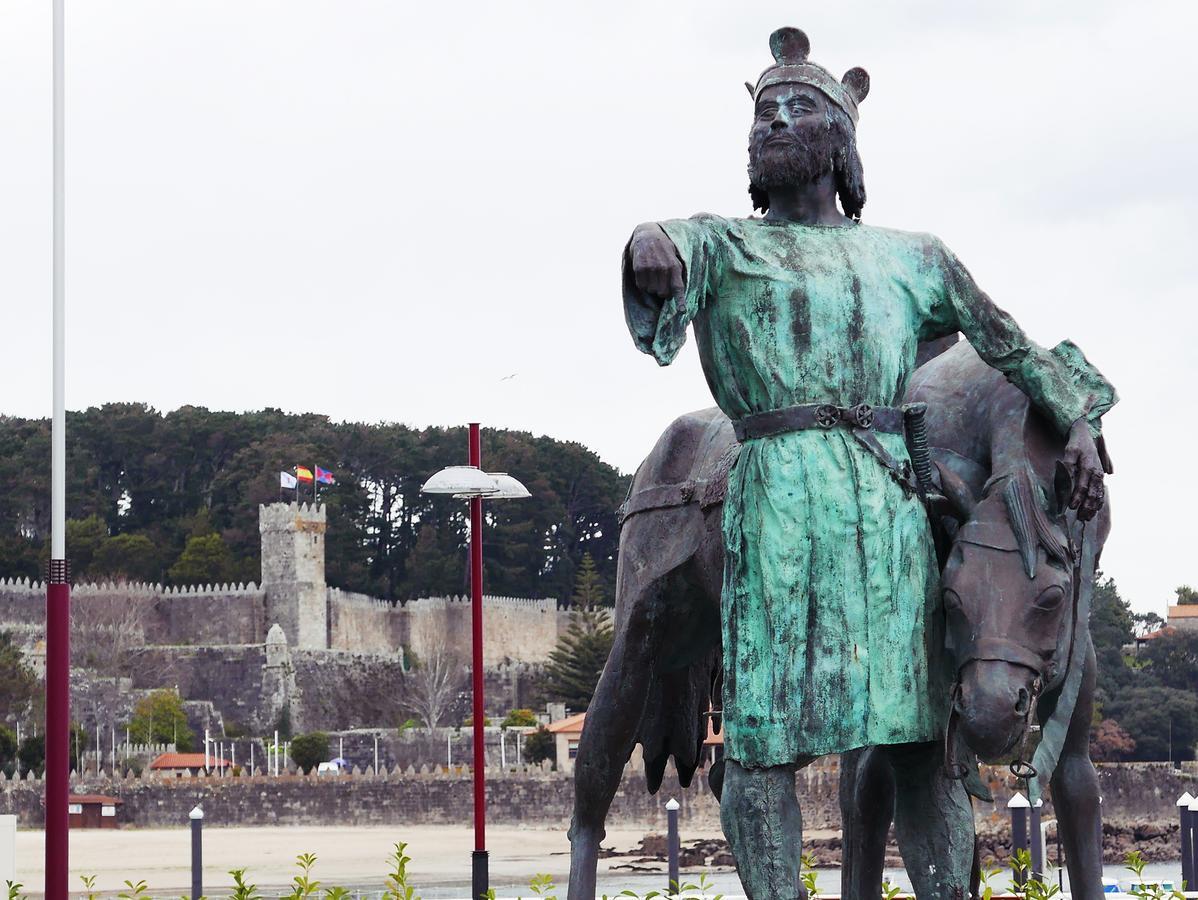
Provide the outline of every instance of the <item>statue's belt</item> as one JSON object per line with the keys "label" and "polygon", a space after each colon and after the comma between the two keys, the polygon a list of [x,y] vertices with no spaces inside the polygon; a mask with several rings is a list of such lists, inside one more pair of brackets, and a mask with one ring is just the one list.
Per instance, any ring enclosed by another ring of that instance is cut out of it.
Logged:
{"label": "statue's belt", "polygon": [[[808,429],[829,429],[840,427],[849,430],[852,436],[908,494],[916,494],[925,500],[932,489],[930,481],[921,487],[909,462],[896,459],[881,443],[874,432],[901,433],[922,415],[923,404],[914,404],[902,409],[890,407],[875,407],[863,403],[852,407],[843,407],[832,404],[805,404],[750,415],[732,423],[738,442]],[[630,493],[617,512],[620,525],[633,515],[651,510],[681,507],[697,501],[703,510],[724,501],[729,473],[738,458],[741,448],[739,442],[726,449],[714,470],[705,480],[694,473],[686,481],[645,487]],[[919,414],[913,419],[911,406],[919,407]],[[926,455],[926,439],[923,444]]]}
{"label": "statue's belt", "polygon": [[848,408],[829,403],[797,405],[748,415],[734,422],[733,426],[737,439],[742,442],[803,430],[836,428],[863,429],[892,433],[902,433],[904,429],[903,409],[891,407],[874,407],[864,402]]}
{"label": "statue's belt", "polygon": [[877,438],[875,432],[904,434],[905,430],[905,413],[903,409],[891,407],[876,407],[863,403],[848,408],[826,403],[798,405],[749,415],[733,423],[735,433],[739,441],[753,440],[801,430],[828,430],[839,427],[849,430],[852,436],[886,471],[908,494],[926,495],[914,477],[909,463],[896,459]]}

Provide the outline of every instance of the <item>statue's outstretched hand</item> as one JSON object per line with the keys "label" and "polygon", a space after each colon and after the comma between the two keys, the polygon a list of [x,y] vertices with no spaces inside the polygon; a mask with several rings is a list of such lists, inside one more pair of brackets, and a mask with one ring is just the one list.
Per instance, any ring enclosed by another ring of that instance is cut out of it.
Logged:
{"label": "statue's outstretched hand", "polygon": [[631,263],[636,287],[642,291],[663,299],[682,295],[685,288],[684,266],[674,244],[661,227],[655,223],[645,223],[636,228],[630,242]]}
{"label": "statue's outstretched hand", "polygon": [[1072,426],[1064,453],[1063,461],[1073,479],[1073,490],[1068,506],[1077,510],[1078,518],[1083,521],[1091,519],[1104,504],[1104,471],[1099,453],[1085,417],[1080,417]]}

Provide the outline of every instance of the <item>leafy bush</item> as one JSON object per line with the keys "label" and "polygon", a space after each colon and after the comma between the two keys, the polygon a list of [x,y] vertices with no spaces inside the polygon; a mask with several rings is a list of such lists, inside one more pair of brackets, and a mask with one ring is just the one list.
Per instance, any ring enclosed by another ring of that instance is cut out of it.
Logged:
{"label": "leafy bush", "polygon": [[175,743],[180,753],[192,750],[194,736],[190,728],[180,695],[174,689],[159,689],[140,699],[134,707],[134,714],[128,725],[130,733],[135,740],[143,740],[147,743]]}
{"label": "leafy bush", "polygon": [[290,755],[293,761],[306,773],[315,768],[320,762],[327,761],[329,756],[329,737],[327,733],[318,731],[295,737],[290,744]]}
{"label": "leafy bush", "polygon": [[531,709],[523,708],[511,710],[501,724],[503,728],[524,727],[534,727],[538,725],[538,721],[535,715]]}
{"label": "leafy bush", "polygon": [[541,725],[535,732],[528,734],[524,741],[524,756],[531,763],[539,763],[547,759],[556,761],[556,743],[553,735]]}

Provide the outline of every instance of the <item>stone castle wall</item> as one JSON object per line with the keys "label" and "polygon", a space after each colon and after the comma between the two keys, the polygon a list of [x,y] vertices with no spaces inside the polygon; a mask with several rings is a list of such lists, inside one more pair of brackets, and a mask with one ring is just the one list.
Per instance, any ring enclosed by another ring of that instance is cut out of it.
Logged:
{"label": "stone castle wall", "polygon": [[[516,661],[533,664],[546,662],[558,639],[560,622],[564,617],[553,599],[526,599],[485,595],[483,607],[484,664],[492,667]],[[466,597],[434,597],[410,601],[398,610],[406,620],[407,646],[416,653],[418,659],[430,656],[442,646],[459,659],[469,660],[471,652],[472,628],[470,599]]]}
{"label": "stone castle wall", "polygon": [[[207,826],[294,825],[387,825],[460,824],[471,803],[472,779],[466,769],[428,771],[421,769],[331,777],[301,775],[181,778],[88,777],[72,781],[72,792],[108,794],[123,800],[117,819],[124,826],[150,827],[181,826],[191,808],[202,803]],[[1098,766],[1104,822],[1115,824],[1144,822],[1173,823],[1176,816],[1175,798],[1198,785],[1198,770],[1190,763],[1180,772],[1164,764],[1108,764]],[[505,825],[568,825],[573,805],[573,779],[533,767],[517,772],[488,769],[488,821]],[[641,771],[625,770],[608,815],[608,823],[659,830],[665,827],[664,803],[671,797],[680,801],[680,823],[685,827],[719,828],[719,810],[702,770],[685,789],[671,772],[656,795],[649,795]],[[839,829],[840,823],[838,792],[839,772],[835,759],[800,770],[796,780],[807,829]],[[0,774],[0,814],[17,814],[21,827],[43,827],[43,784],[37,779],[7,781]],[[983,767],[983,778],[997,788],[995,804],[974,804],[978,821],[996,826],[1006,821],[1005,804],[1012,788],[1004,767]],[[1045,817],[1052,817],[1051,801],[1046,801]]]}
{"label": "stone castle wall", "polygon": [[[98,608],[133,610],[140,622],[148,644],[221,645],[262,642],[265,637],[265,594],[252,582],[248,584],[225,584],[167,588],[160,584],[126,583],[77,584],[71,588],[72,607],[83,615]],[[0,628],[12,631],[19,642],[45,639],[45,584],[23,580],[0,580]]]}
{"label": "stone castle wall", "polygon": [[[260,735],[273,727],[283,708],[290,711],[293,729],[394,727],[411,713],[410,686],[404,676],[412,659],[427,659],[443,649],[464,666],[469,662],[472,638],[470,601],[463,597],[424,598],[400,605],[327,586],[324,580],[325,507],[310,504],[282,503],[260,507],[263,583],[176,587],[136,583],[75,584],[72,588],[73,617],[89,640],[102,641],[110,622],[118,622],[128,646],[143,642],[130,685],[96,683],[84,691],[88,673],[80,672],[71,694],[86,716],[106,722],[126,716],[142,692],[176,684],[184,700],[206,701],[225,718]],[[484,663],[487,668],[488,712],[495,714],[531,702],[529,666],[545,662],[570,618],[554,601],[484,596]],[[40,675],[43,671],[45,586],[39,582],[0,580],[0,630],[10,630]]]}
{"label": "stone castle wall", "polygon": [[329,587],[327,591],[329,634],[329,649],[363,653],[395,653],[405,646],[411,647],[408,618],[400,613],[400,608],[386,601],[360,594]]}

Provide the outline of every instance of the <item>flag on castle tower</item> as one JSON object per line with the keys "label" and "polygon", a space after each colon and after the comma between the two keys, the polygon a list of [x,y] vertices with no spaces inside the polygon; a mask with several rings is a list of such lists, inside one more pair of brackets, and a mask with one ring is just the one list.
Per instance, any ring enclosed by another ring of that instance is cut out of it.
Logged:
{"label": "flag on castle tower", "polygon": [[298,485],[298,481],[296,477],[290,473],[283,471],[279,472],[280,478],[280,487],[284,489],[297,489]]}
{"label": "flag on castle tower", "polygon": [[301,466],[296,466],[296,478],[302,482],[312,482],[314,478],[312,471],[305,467]]}
{"label": "flag on castle tower", "polygon": [[336,483],[333,474],[328,470],[324,470],[318,464],[315,468],[315,479],[318,483],[330,485]]}

